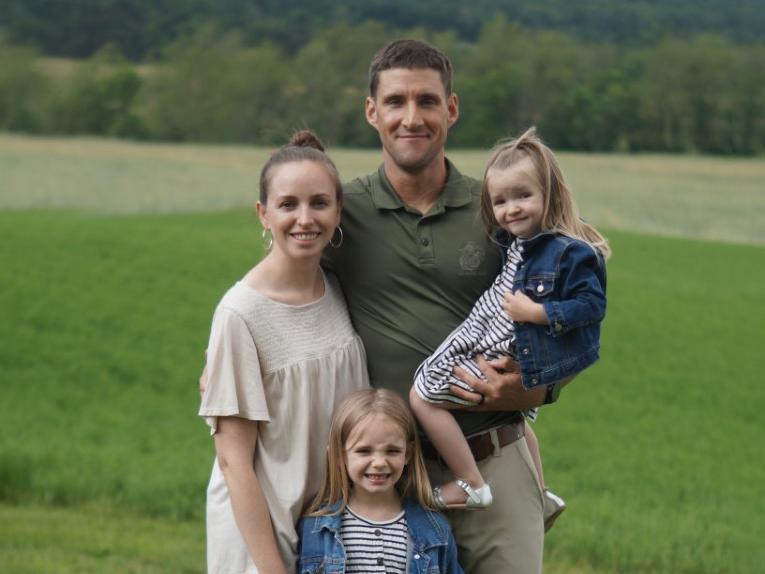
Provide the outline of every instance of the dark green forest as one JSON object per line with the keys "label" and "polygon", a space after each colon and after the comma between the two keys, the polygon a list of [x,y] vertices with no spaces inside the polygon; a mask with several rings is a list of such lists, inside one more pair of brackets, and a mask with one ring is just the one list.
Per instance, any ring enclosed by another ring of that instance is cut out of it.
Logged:
{"label": "dark green forest", "polygon": [[[137,139],[271,144],[282,142],[293,129],[310,126],[332,145],[374,146],[377,136],[365,123],[361,107],[366,93],[366,68],[373,53],[388,40],[406,35],[431,41],[449,54],[455,65],[455,89],[461,101],[461,119],[450,134],[450,146],[485,147],[534,123],[550,144],[562,149],[610,151],[658,151],[727,154],[757,154],[765,151],[765,2],[758,0],[577,1],[493,0],[423,2],[315,0],[311,2],[224,0],[94,0],[88,1],[0,0],[0,129],[27,133],[94,134]],[[76,59],[64,74],[51,65],[50,57]]]}

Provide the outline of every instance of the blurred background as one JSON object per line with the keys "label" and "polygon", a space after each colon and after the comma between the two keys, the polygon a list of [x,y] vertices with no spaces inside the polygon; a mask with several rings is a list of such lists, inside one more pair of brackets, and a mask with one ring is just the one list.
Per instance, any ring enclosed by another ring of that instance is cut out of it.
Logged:
{"label": "blurred background", "polygon": [[285,142],[293,130],[308,127],[323,137],[345,180],[375,170],[381,160],[377,136],[362,115],[370,58],[385,42],[400,37],[424,38],[452,58],[461,116],[449,135],[448,155],[463,172],[480,178],[491,144],[533,126],[558,154],[584,216],[606,232],[616,253],[609,263],[609,312],[604,326],[602,360],[566,389],[557,404],[544,408],[537,425],[548,483],[570,506],[546,539],[545,573],[755,573],[765,564],[765,499],[762,495],[765,392],[757,358],[765,341],[765,0],[475,0],[471,2],[200,0],[0,0],[0,420],[0,573],[204,573],[204,495],[214,453],[207,429],[198,416],[198,383],[213,310],[220,296],[262,256],[261,230],[253,214],[258,174],[271,149]]}

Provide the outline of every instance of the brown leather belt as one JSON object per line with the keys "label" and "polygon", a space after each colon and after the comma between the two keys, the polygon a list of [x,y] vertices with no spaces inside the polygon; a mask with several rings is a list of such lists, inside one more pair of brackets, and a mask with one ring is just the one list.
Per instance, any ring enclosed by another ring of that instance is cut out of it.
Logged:
{"label": "brown leather belt", "polygon": [[[496,432],[499,446],[501,448],[510,444],[525,436],[525,422],[522,418],[520,421],[507,424],[494,430],[473,436],[467,439],[468,444],[476,462],[480,461],[490,456],[494,453],[494,447],[491,437],[491,432]],[[422,448],[423,456],[428,459],[440,461],[441,458],[433,445],[428,442],[422,442]]]}

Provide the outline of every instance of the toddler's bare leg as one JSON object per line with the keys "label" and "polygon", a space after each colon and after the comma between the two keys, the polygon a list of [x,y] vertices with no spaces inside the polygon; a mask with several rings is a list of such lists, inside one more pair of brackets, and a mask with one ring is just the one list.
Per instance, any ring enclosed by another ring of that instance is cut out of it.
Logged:
{"label": "toddler's bare leg", "polygon": [[[435,405],[422,400],[413,388],[410,392],[410,403],[413,411],[434,446],[455,476],[464,479],[474,488],[479,488],[484,485],[484,480],[479,470],[464,436],[454,416],[447,410],[439,408]],[[447,504],[458,504],[466,501],[466,493],[455,483],[449,483],[441,487],[442,496]]]}
{"label": "toddler's bare leg", "polygon": [[531,426],[528,422],[524,422],[525,426],[525,437],[529,451],[542,487],[544,489],[545,485],[543,473],[541,457],[538,440]]}

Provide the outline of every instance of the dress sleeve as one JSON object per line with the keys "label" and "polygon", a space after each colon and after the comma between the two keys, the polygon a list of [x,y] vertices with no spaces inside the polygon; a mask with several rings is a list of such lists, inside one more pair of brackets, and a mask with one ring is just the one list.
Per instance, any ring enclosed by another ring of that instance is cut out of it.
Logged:
{"label": "dress sleeve", "polygon": [[202,398],[199,415],[204,417],[211,430],[211,434],[216,433],[218,416],[235,416],[250,420],[270,421],[264,390],[257,349],[255,343],[246,323],[236,312],[224,307],[218,307],[213,318],[207,356],[207,385]]}

